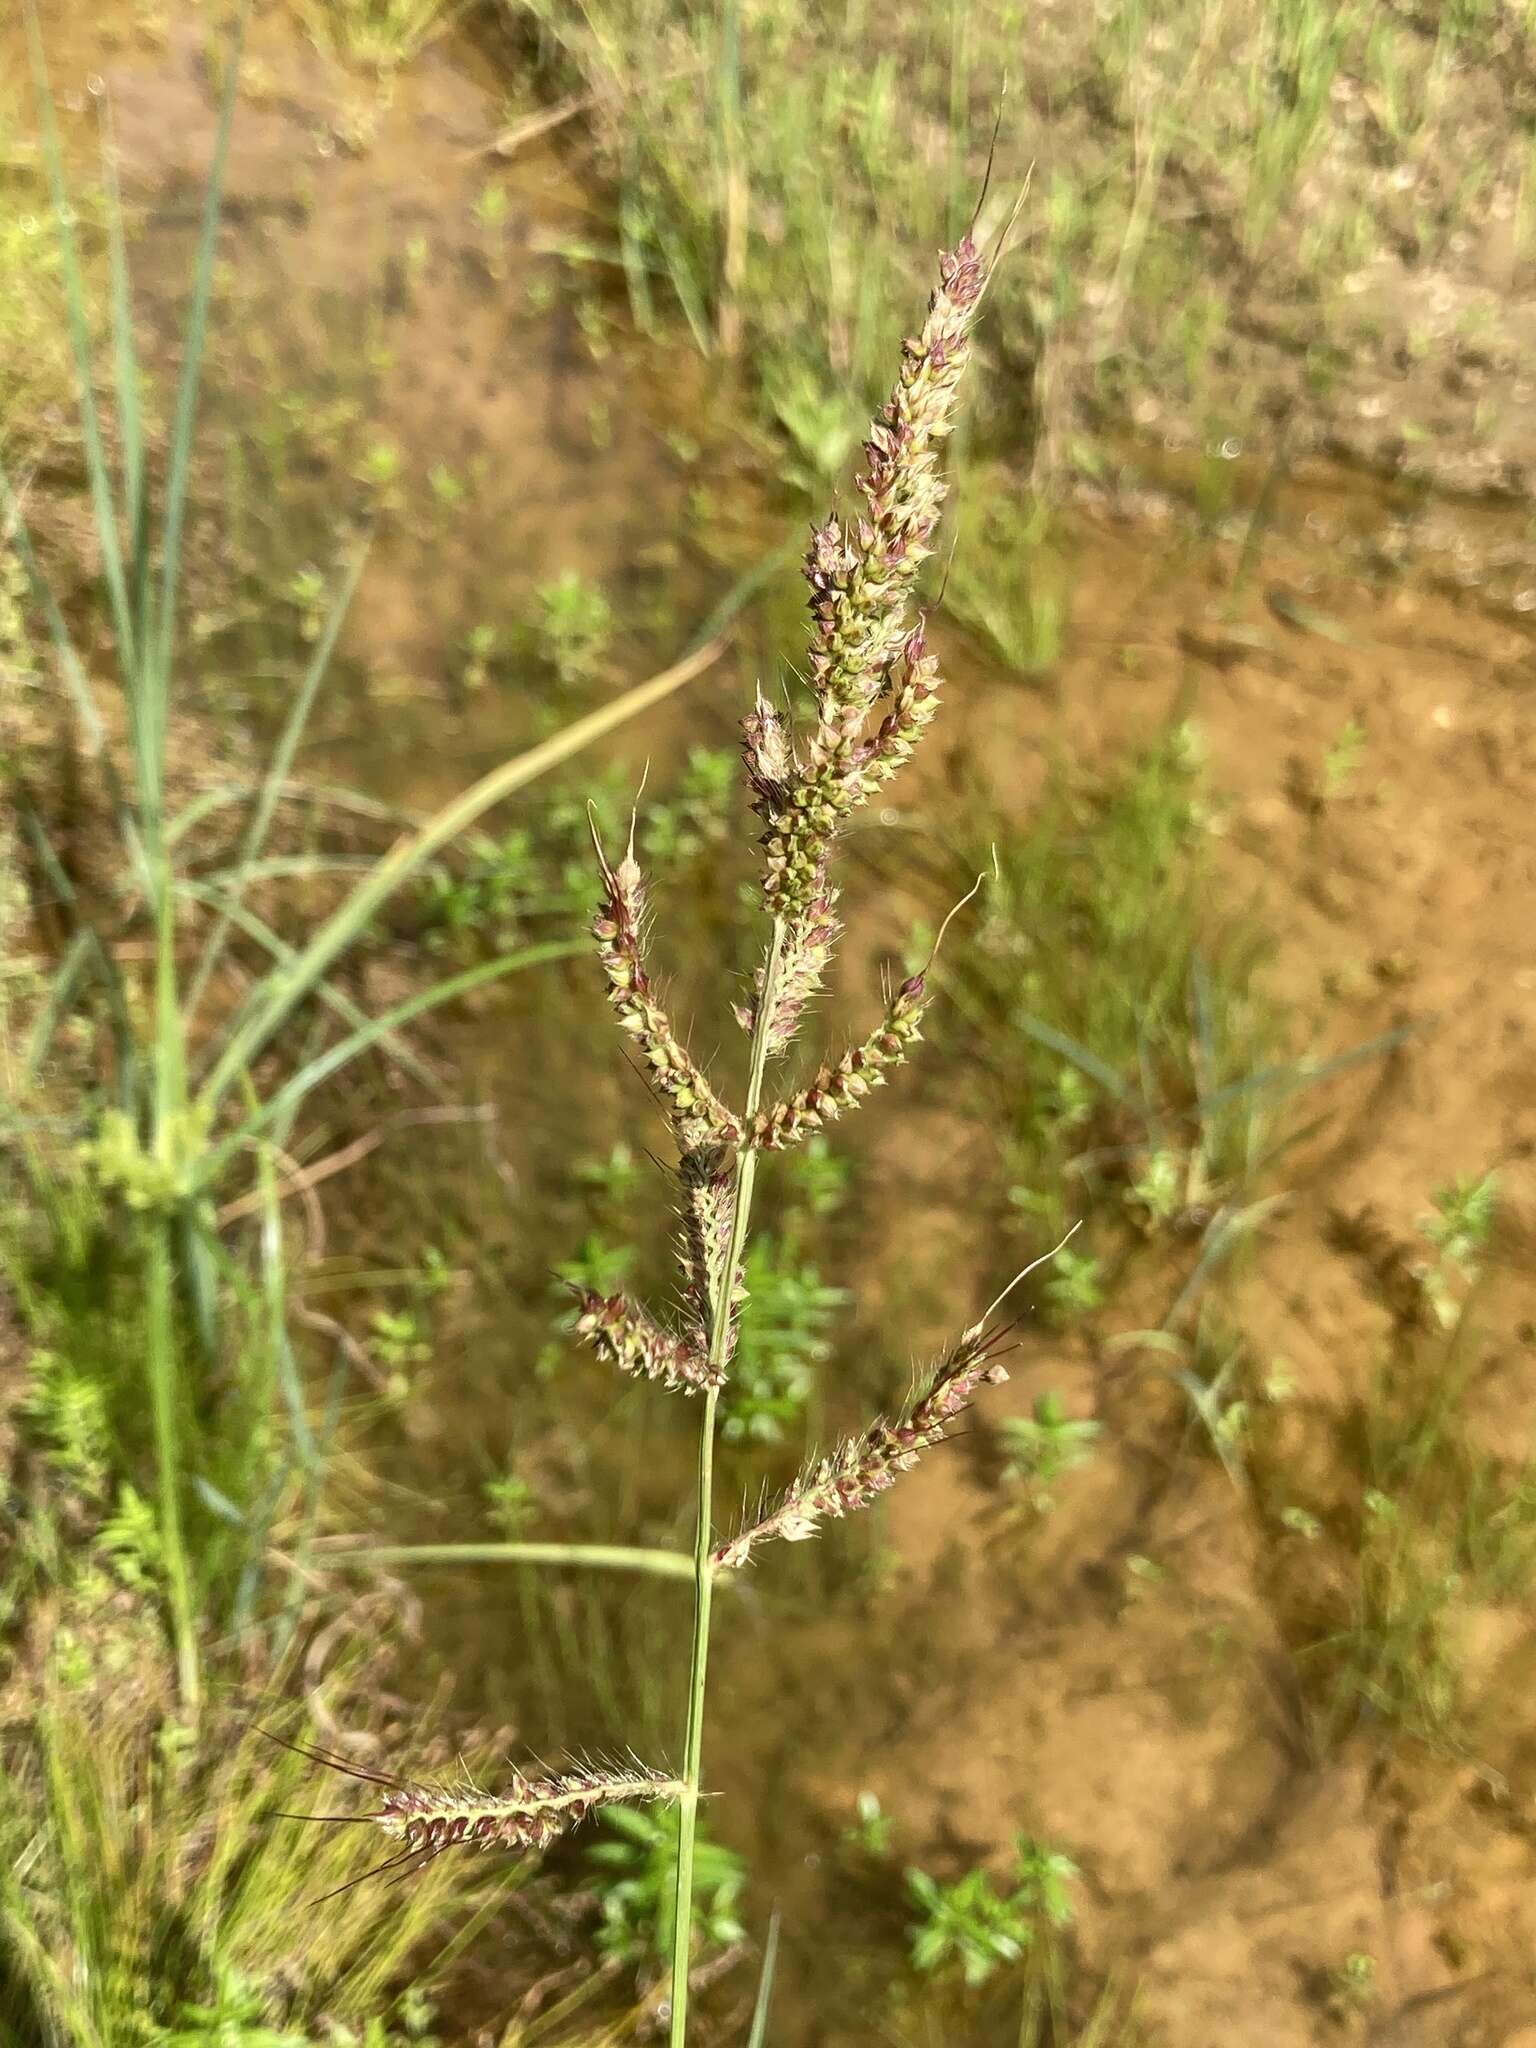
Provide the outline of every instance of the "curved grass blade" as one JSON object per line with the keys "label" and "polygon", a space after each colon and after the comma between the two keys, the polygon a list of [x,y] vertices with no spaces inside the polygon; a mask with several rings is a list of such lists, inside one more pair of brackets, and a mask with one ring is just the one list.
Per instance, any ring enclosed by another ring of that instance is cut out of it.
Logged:
{"label": "curved grass blade", "polygon": [[441,809],[412,835],[395,846],[324,923],[296,960],[263,982],[238,1016],[228,1044],[203,1086],[202,1100],[215,1108],[238,1074],[247,1070],[297,1004],[331,963],[364,929],[375,910],[438,851],[504,797],[552,769],[661,700],[712,665],[724,651],[724,637],[717,637],[669,668],[492,771]]}
{"label": "curved grass blade", "polygon": [[503,1543],[457,1543],[386,1546],[368,1545],[323,1553],[328,1563],[376,1565],[398,1564],[417,1565],[483,1563],[539,1564],[613,1570],[692,1581],[695,1569],[692,1555],[662,1549],[595,1544],[540,1542],[511,1542]]}
{"label": "curved grass blade", "polygon": [[[268,924],[246,906],[233,900],[206,880],[179,880],[176,885],[177,895],[219,911],[231,925],[243,932],[281,964],[291,964],[297,957],[297,950],[286,943]],[[314,986],[313,995],[355,1031],[365,1030],[371,1022],[367,1013],[342,990],[323,978]],[[420,1085],[435,1093],[439,1087],[437,1077],[420,1061],[405,1041],[388,1032],[380,1041],[382,1048]]]}
{"label": "curved grass blade", "polygon": [[[318,1085],[402,1025],[429,1010],[507,974],[587,951],[585,939],[544,942],[474,967],[410,996],[310,1060],[205,1157],[200,1169],[203,1185],[211,1184],[236,1152],[271,1123],[292,1113]],[[204,1090],[199,1106],[212,1107]]]}
{"label": "curved grass blade", "polygon": [[[259,789],[239,855],[238,870],[230,888],[234,902],[239,902],[264,844],[283,787],[362,574],[367,556],[367,542],[357,552],[338,590]],[[220,957],[229,931],[230,918],[222,912],[205,946],[187,998],[187,1014],[194,1017]]]}

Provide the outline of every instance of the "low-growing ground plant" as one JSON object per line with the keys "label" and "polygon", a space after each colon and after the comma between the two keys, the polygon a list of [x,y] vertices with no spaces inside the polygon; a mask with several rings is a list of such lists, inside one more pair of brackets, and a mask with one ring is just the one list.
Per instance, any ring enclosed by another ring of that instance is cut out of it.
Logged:
{"label": "low-growing ground plant", "polygon": [[[645,1808],[616,1805],[604,1809],[601,1817],[610,1837],[588,1846],[585,1859],[596,1875],[602,1918],[596,1941],[601,1952],[653,1976],[670,1965],[675,1933],[679,1809],[676,1805]],[[745,1931],[736,1913],[747,1874],[740,1856],[699,1829],[695,1844],[696,1918],[703,1952],[724,1949],[744,1939]]]}
{"label": "low-growing ground plant", "polygon": [[988,1981],[998,1969],[1018,1964],[1042,1931],[1058,1931],[1068,1926],[1073,1916],[1070,1887],[1080,1874],[1073,1860],[1025,1835],[1016,1837],[1008,1887],[1001,1891],[984,1869],[973,1869],[950,1883],[942,1883],[918,1867],[906,1872],[907,1891],[919,1913],[910,1930],[913,1967],[926,1974],[955,1973],[972,1989]]}
{"label": "low-growing ground plant", "polygon": [[1051,1390],[1038,1397],[1029,1416],[1004,1418],[998,1430],[1004,1458],[1003,1471],[1005,1481],[1019,1489],[1035,1513],[1047,1514],[1054,1505],[1060,1481],[1090,1461],[1103,1425],[1090,1418],[1069,1416],[1060,1395]]}

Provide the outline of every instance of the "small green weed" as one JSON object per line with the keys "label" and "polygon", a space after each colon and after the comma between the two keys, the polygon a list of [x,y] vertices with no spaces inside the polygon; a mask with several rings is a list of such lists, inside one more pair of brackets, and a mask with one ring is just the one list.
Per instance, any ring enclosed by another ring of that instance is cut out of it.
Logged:
{"label": "small green weed", "polygon": [[847,1290],[825,1284],[814,1263],[790,1253],[779,1238],[764,1230],[750,1248],[744,1268],[748,1292],[731,1382],[722,1402],[721,1433],[727,1442],[777,1443],[801,1416],[815,1384],[816,1369],[831,1353],[829,1330],[835,1314],[850,1299]]}
{"label": "small green weed", "polygon": [[595,681],[603,672],[613,636],[614,620],[611,606],[601,588],[571,567],[555,578],[536,587],[533,644],[539,659],[562,687],[571,688]]}
{"label": "small green weed", "polygon": [[[1238,1199],[1282,1143],[1277,1108],[1302,1071],[1280,1066],[1281,1016],[1263,994],[1261,970],[1268,943],[1251,919],[1217,911],[1210,842],[1221,815],[1208,786],[1199,729],[1179,721],[1125,761],[1095,772],[1067,762],[1058,766],[1040,812],[1023,834],[985,810],[960,837],[967,871],[991,871],[978,943],[951,968],[939,968],[971,1033],[975,1058],[997,1078],[990,1112],[1000,1125],[1011,1207],[1030,1229],[1060,1235],[1072,1217],[1109,1208],[1135,1233],[1203,1228]],[[1076,1242],[1058,1254],[1039,1291],[1052,1319],[1066,1322],[1102,1306],[1111,1281],[1104,1244]]]}
{"label": "small green weed", "polygon": [[972,1870],[950,1884],[942,1884],[920,1868],[908,1868],[906,1886],[921,1915],[910,1930],[913,1965],[924,1974],[958,1974],[968,1988],[980,1987],[1001,1968],[1019,1963],[1042,1928],[1060,1929],[1071,1923],[1072,1909],[1069,1888],[1080,1873],[1071,1859],[1021,1834],[1016,1839],[1010,1891],[1000,1892],[983,1869]]}
{"label": "small green weed", "polygon": [[[600,1818],[618,1839],[593,1843],[584,1854],[597,1877],[603,1915],[596,1941],[602,1954],[654,1975],[670,1957],[675,1923],[678,1810],[674,1805],[649,1808],[614,1806],[603,1809]],[[737,1853],[714,1841],[700,1828],[694,1840],[695,1945],[708,1951],[726,1948],[745,1938],[737,1907],[746,1879],[745,1867]]]}
{"label": "small green weed", "polygon": [[1053,1508],[1060,1481],[1089,1462],[1103,1427],[1094,1419],[1069,1417],[1060,1395],[1052,1390],[1037,1397],[1030,1417],[1006,1417],[998,1426],[1004,1453],[1003,1475],[1007,1483],[1021,1491],[1036,1514],[1046,1514]]}
{"label": "small green weed", "polygon": [[1433,1213],[1421,1221],[1420,1229],[1436,1255],[1419,1276],[1424,1295],[1442,1329],[1450,1329],[1458,1321],[1467,1292],[1479,1277],[1492,1236],[1498,1201],[1498,1177],[1491,1172],[1478,1176],[1464,1176],[1432,1192]]}
{"label": "small green weed", "polygon": [[978,508],[945,582],[945,606],[956,618],[979,634],[1009,668],[1028,677],[1048,672],[1061,656],[1068,615],[1066,568],[1051,543],[1051,515],[1044,501],[1022,496],[1001,471],[981,467],[961,481],[962,520],[972,501]]}

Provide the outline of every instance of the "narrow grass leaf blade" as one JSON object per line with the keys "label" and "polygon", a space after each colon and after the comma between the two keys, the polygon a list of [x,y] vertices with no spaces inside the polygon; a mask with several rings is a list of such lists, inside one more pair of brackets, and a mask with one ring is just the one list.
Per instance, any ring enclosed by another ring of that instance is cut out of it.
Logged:
{"label": "narrow grass leaf blade", "polygon": [[1203,1117],[1249,1094],[1272,1087],[1291,1092],[1318,1085],[1357,1064],[1386,1055],[1427,1027],[1421,1020],[1393,1028],[1313,1066],[1298,1061],[1268,1066],[1226,1085],[1196,1102],[1195,1111]]}
{"label": "narrow grass leaf blade", "polygon": [[1118,1101],[1127,1102],[1132,1099],[1131,1092],[1117,1073],[1087,1048],[1065,1033],[1035,1017],[1024,1015],[1013,1020],[1019,1029],[1039,1043],[1060,1054],[1097,1082]]}
{"label": "narrow grass leaf blade", "polygon": [[231,1038],[202,1091],[206,1104],[215,1108],[237,1075],[246,1070],[330,963],[365,929],[376,908],[445,845],[499,801],[632,719],[708,668],[723,652],[724,640],[716,638],[664,672],[630,690],[489,773],[384,856],[364,882],[327,919],[295,962],[256,990],[237,1020]]}
{"label": "narrow grass leaf blade", "polygon": [[[251,869],[259,856],[323,678],[326,673],[365,564],[367,548],[359,548],[335,598],[260,786],[240,853],[240,869]],[[227,915],[220,915],[206,944],[187,999],[189,1011],[194,1015],[221,955],[231,923]],[[236,902],[243,896],[246,880],[238,873],[231,886]]]}
{"label": "narrow grass leaf blade", "polygon": [[[296,949],[288,945],[266,922],[244,905],[230,899],[207,881],[180,880],[176,885],[178,895],[215,909],[285,967],[297,958]],[[343,991],[322,978],[311,993],[354,1031],[366,1029],[371,1022],[366,1012]],[[407,1043],[393,1034],[385,1034],[380,1045],[419,1084],[435,1092],[438,1084],[435,1076],[416,1056]]]}
{"label": "narrow grass leaf blade", "polygon": [[256,1112],[248,1118],[204,1161],[204,1185],[209,1184],[235,1152],[268,1124],[292,1112],[323,1081],[385,1038],[389,1033],[427,1011],[512,972],[585,951],[585,941],[571,940],[540,944],[462,972],[408,998],[310,1060]]}
{"label": "narrow grass leaf blade", "polygon": [[65,180],[62,152],[35,4],[29,2],[26,12],[28,45],[39,110],[43,157],[50,189],[65,289],[67,323],[74,366],[89,491],[125,677],[134,673],[136,644],[118,526],[95,393],[94,374],[82,268],[72,209]]}
{"label": "narrow grass leaf blade", "polygon": [[182,366],[168,460],[154,685],[162,712],[174,655],[175,619],[189,473],[229,145],[236,100],[245,22],[243,10],[226,53],[226,72],[213,153],[205,195]]}
{"label": "narrow grass leaf blade", "polygon": [[140,373],[134,336],[132,290],[128,265],[114,127],[109,103],[102,100],[100,126],[112,288],[113,349],[118,427],[121,446],[123,515],[131,575],[130,600],[136,646],[146,646],[148,631],[147,607],[150,570],[143,431],[140,403]]}
{"label": "narrow grass leaf blade", "polygon": [[93,930],[83,929],[76,932],[51,975],[47,1000],[34,1025],[23,1069],[30,1080],[39,1074],[51,1048],[59,1023],[70,1007],[98,940]]}
{"label": "narrow grass leaf blade", "polygon": [[754,2008],[747,2048],[765,2048],[771,1998],[776,1971],[780,1926],[780,1913],[776,1907],[771,1918]]}

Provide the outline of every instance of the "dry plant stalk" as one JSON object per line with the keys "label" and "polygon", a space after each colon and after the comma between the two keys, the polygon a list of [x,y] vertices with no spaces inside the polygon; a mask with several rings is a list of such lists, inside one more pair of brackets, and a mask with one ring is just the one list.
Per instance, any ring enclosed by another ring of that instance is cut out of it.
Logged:
{"label": "dry plant stalk", "polygon": [[840,930],[831,863],[847,820],[909,761],[937,710],[942,680],[913,599],[946,493],[939,462],[952,425],[986,273],[969,236],[941,259],[922,332],[904,345],[894,392],[870,431],[857,515],[814,528],[804,570],[811,590],[808,671],[815,713],[803,732],[760,693],[743,726],[743,754],[752,807],[762,824],[761,900],[772,927],[749,997],[735,1013],[751,1037],[748,1084],[740,1112],[727,1105],[674,1026],[646,962],[644,885],[631,843],[616,867],[598,845],[602,898],[593,928],[613,1010],[671,1128],[678,1159],[682,1320],[672,1329],[626,1298],[581,1294],[577,1329],[608,1363],[702,1397],[695,1542],[695,1616],[681,1805],[669,2040],[677,2048],[687,2040],[693,1862],[713,1584],[718,1573],[743,1564],[771,1537],[799,1540],[875,1498],[943,1436],[980,1387],[1006,1377],[984,1320],[966,1331],[898,1422],[880,1421],[811,1468],[772,1511],[717,1548],[711,1533],[716,1406],[729,1374],[743,1292],[743,1259],[758,1155],[787,1148],[858,1105],[904,1061],[919,1038],[928,991],[920,973],[891,992],[883,1020],[862,1042],[822,1061],[809,1085],[765,1103],[768,1065],[787,1051],[826,975]]}

